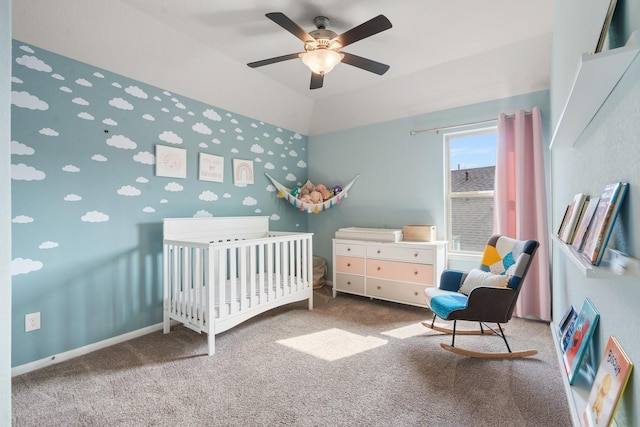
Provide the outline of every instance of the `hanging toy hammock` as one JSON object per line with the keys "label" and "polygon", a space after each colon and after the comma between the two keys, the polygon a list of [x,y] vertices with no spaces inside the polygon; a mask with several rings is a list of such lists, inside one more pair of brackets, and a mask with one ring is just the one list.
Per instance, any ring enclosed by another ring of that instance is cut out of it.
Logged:
{"label": "hanging toy hammock", "polygon": [[[265,173],[265,174],[271,181],[278,191],[278,197],[281,198],[286,199],[292,206],[308,213],[318,213],[327,210],[340,203],[342,199],[346,198],[349,190],[354,183],[359,177],[359,175],[355,176],[348,184],[330,198],[317,203],[311,203],[303,201],[297,198],[297,192],[281,184],[272,177]],[[314,185],[308,180],[305,185],[311,184],[312,187]]]}

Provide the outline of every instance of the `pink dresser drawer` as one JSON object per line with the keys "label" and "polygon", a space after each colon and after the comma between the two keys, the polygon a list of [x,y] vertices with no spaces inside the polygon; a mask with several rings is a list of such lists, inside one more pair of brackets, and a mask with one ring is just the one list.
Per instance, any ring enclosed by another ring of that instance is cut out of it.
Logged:
{"label": "pink dresser drawer", "polygon": [[345,256],[335,256],[335,264],[334,268],[339,272],[354,274],[364,274],[364,258],[351,257]]}
{"label": "pink dresser drawer", "polygon": [[367,259],[366,276],[393,280],[407,282],[426,284],[433,284],[433,266],[428,264],[418,264],[372,259]]}

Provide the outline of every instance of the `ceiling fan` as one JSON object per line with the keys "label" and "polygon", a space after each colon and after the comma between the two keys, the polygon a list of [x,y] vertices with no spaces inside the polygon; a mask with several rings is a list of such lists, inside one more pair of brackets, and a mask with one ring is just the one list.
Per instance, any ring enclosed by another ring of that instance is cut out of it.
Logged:
{"label": "ceiling fan", "polygon": [[390,67],[385,64],[339,50],[343,47],[391,28],[393,24],[383,15],[379,15],[339,35],[326,28],[329,22],[328,17],[318,16],[314,20],[317,30],[308,33],[284,14],[279,12],[275,12],[264,15],[304,42],[304,52],[294,53],[249,63],[248,66],[254,68],[297,58],[301,58],[304,64],[312,70],[310,89],[322,88],[324,75],[332,70],[338,63],[342,62],[382,76]]}

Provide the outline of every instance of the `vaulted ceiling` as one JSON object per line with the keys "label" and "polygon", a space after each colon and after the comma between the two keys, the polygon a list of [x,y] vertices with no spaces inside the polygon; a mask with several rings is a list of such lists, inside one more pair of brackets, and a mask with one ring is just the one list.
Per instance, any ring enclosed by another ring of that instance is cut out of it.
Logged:
{"label": "vaulted ceiling", "polygon": [[[309,135],[314,135],[496,99],[548,89],[553,18],[556,1],[472,0],[262,0],[14,0],[12,26],[15,39],[115,72],[206,103]],[[310,71],[298,58],[258,68],[249,68],[246,63],[305,50],[302,41],[264,16],[270,12],[282,12],[308,32],[315,29],[313,18],[321,15],[330,18],[328,29],[340,34],[380,14],[384,15],[392,22],[392,28],[344,47],[347,52],[390,65],[389,71],[381,76],[342,63],[325,76],[322,89],[309,90]]]}

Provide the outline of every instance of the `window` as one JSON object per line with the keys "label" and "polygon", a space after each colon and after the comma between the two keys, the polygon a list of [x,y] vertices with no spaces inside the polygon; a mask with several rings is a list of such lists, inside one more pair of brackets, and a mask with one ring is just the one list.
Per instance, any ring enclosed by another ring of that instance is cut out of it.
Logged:
{"label": "window", "polygon": [[493,214],[497,134],[497,127],[492,127],[466,132],[445,134],[446,154],[447,175],[446,180],[447,231],[450,251],[455,252],[482,252],[487,241],[493,232]]}

